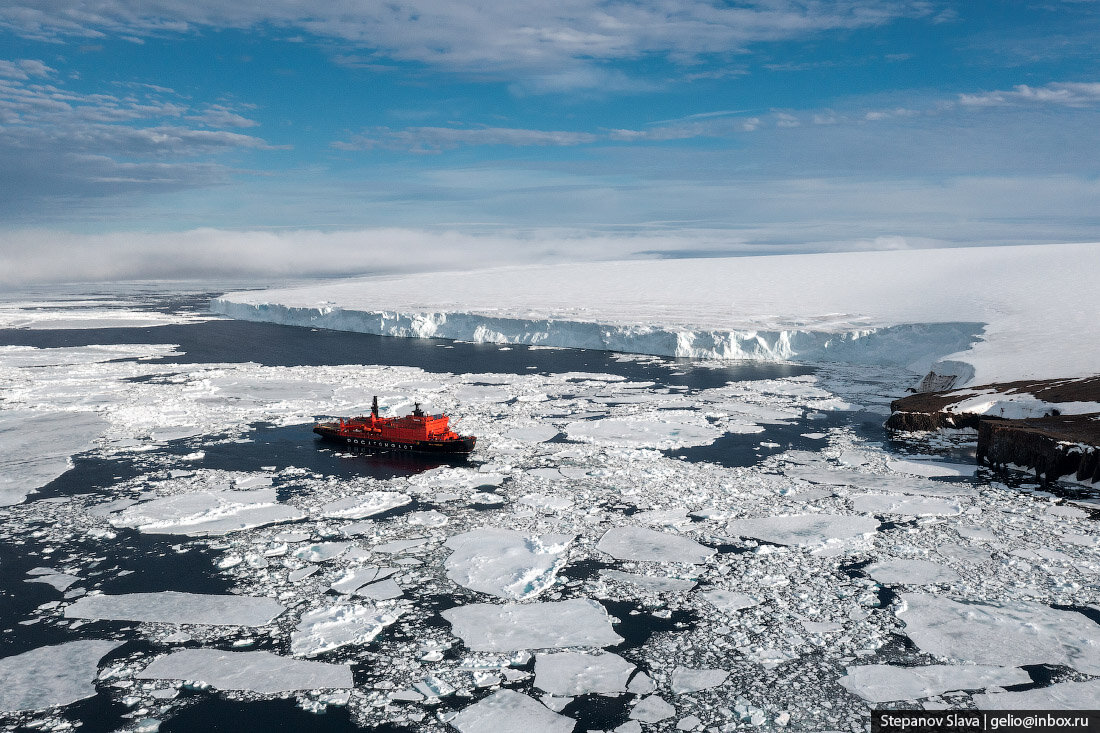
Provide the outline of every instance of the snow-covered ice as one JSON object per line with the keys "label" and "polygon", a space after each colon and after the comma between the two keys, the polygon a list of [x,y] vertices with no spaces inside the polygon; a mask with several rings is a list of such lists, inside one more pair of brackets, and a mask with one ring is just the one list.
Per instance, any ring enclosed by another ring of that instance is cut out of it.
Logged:
{"label": "snow-covered ice", "polygon": [[535,656],[535,685],[551,695],[566,697],[589,694],[616,694],[625,692],[636,667],[616,654],[606,652],[597,654],[565,651],[567,652],[540,653]]}
{"label": "snow-covered ice", "polygon": [[0,712],[12,712],[43,709],[69,704],[96,694],[95,679],[100,659],[124,643],[120,641],[100,640],[81,640],[43,647],[0,659]]}
{"label": "snow-covered ice", "polygon": [[306,514],[294,508],[277,502],[276,493],[274,489],[257,489],[250,491],[214,491],[179,494],[156,498],[127,508],[111,517],[110,522],[117,527],[133,527],[147,533],[199,536],[221,535],[245,529],[302,519]]}
{"label": "snow-covered ice", "polygon": [[630,713],[630,718],[648,723],[656,723],[671,717],[675,714],[675,708],[658,695],[650,695],[637,702]]}
{"label": "snow-covered ice", "polygon": [[623,641],[614,631],[606,611],[601,605],[589,599],[578,598],[557,602],[497,605],[491,604],[471,604],[448,609],[441,614],[452,625],[454,634],[471,650],[496,652],[571,647],[601,647],[615,645]]}
{"label": "snow-covered ice", "polygon": [[869,537],[877,530],[878,522],[871,518],[863,516],[816,514],[777,516],[735,520],[726,525],[726,532],[734,536],[749,537],[783,545],[812,546]]}
{"label": "snow-covered ice", "polygon": [[887,461],[887,467],[896,472],[928,477],[973,476],[976,470],[976,466],[927,460],[897,459]]}
{"label": "snow-covered ice", "polygon": [[[371,364],[280,366],[187,363],[183,347],[140,345],[54,348],[0,347],[0,376],[11,413],[95,415],[103,424],[76,452],[89,451],[48,496],[0,509],[0,544],[26,556],[7,568],[19,593],[10,597],[11,637],[26,650],[29,634],[52,640],[100,631],[136,643],[100,672],[98,690],[106,699],[168,722],[194,695],[172,696],[179,685],[135,676],[170,645],[207,656],[163,679],[216,685],[237,668],[252,670],[224,689],[262,690],[269,667],[279,688],[311,711],[342,704],[360,727],[395,726],[440,733],[502,691],[548,720],[583,729],[617,727],[591,718],[597,709],[635,718],[620,731],[722,729],[729,726],[858,732],[868,725],[868,703],[837,686],[847,670],[877,665],[923,671],[904,702],[965,708],[1022,678],[1018,664],[1051,664],[1058,670],[1050,694],[1097,671],[1095,624],[1067,606],[1099,607],[1096,523],[1079,498],[1012,485],[949,467],[939,453],[972,450],[972,435],[947,436],[929,444],[884,442],[866,414],[881,414],[913,378],[903,367],[833,364],[791,377],[737,378],[742,367],[619,355],[623,375],[538,368],[511,373],[454,374]],[[482,438],[469,462],[424,470],[315,446],[309,427],[318,415],[362,414],[376,392],[391,415],[419,401],[452,415],[457,427]],[[156,587],[264,600],[288,609],[253,626],[204,623],[202,613],[167,610],[146,622],[131,608],[125,622],[94,625],[70,612],[143,587],[149,570],[179,567]],[[890,341],[902,355],[957,336],[965,347],[977,330],[956,325],[879,329],[835,342],[838,358],[860,361]],[[718,437],[748,458],[735,467],[667,455],[675,424]],[[365,677],[355,689],[348,668],[294,668],[306,655],[356,664]],[[345,676],[335,696],[295,670],[311,669]],[[692,692],[684,670],[711,670],[723,683]],[[850,313],[805,323],[811,330],[859,320]],[[583,431],[622,423],[624,433],[580,440]],[[1010,669],[973,682],[962,678],[978,665]],[[762,332],[758,357],[778,343]],[[1005,647],[1005,660],[987,660],[992,647]],[[755,366],[755,376],[792,367]],[[665,337],[635,332],[638,344]]]}
{"label": "snow-covered ice", "polygon": [[865,568],[865,572],[873,579],[881,583],[892,585],[922,585],[940,583],[949,583],[959,580],[960,576],[949,567],[932,561],[920,559],[887,558],[871,564]]}
{"label": "snow-covered ice", "polygon": [[527,696],[511,690],[499,690],[488,697],[466,708],[451,720],[451,725],[461,733],[499,733],[503,731],[523,731],[527,733],[572,733],[576,724],[573,719],[556,713]]}
{"label": "snow-covered ice", "polygon": [[722,669],[700,669],[685,667],[677,667],[672,671],[671,684],[671,691],[676,695],[709,689],[723,684],[729,676],[729,672]]}
{"label": "snow-covered ice", "polygon": [[962,514],[963,508],[959,501],[940,498],[869,493],[852,496],[851,501],[854,510],[862,513],[873,514],[912,515],[921,516],[946,516]]}
{"label": "snow-covered ice", "polygon": [[[891,363],[925,372],[937,361],[965,362],[977,384],[1026,378],[1089,376],[1095,372],[1095,345],[1078,335],[1092,331],[1094,314],[1100,311],[1100,287],[1090,275],[1100,268],[1100,244],[939,249],[552,265],[352,280],[290,289],[231,293],[215,301],[213,308],[236,318],[392,335],[541,344],[679,356]],[[732,292],[737,296],[716,309],[713,293]],[[996,288],[974,288],[977,277],[999,284]]]}
{"label": "snow-covered ice", "polygon": [[405,505],[411,502],[411,497],[404,493],[385,491],[372,491],[334,501],[324,505],[319,512],[321,516],[332,518],[361,519],[376,515]]}
{"label": "snow-covered ice", "polygon": [[683,536],[636,526],[624,526],[611,528],[605,533],[596,546],[598,550],[620,560],[634,560],[693,564],[704,563],[715,554],[716,550],[705,546]]}
{"label": "snow-covered ice", "polygon": [[5,410],[0,415],[0,507],[20,503],[29,494],[47,484],[71,468],[71,456],[92,448],[107,430],[107,422],[93,411],[42,412],[15,410]]}
{"label": "snow-covered ice", "polygon": [[535,597],[554,584],[557,572],[563,565],[572,535],[525,536],[516,530],[488,527],[483,527],[448,538],[445,544],[452,551],[445,564],[448,577],[459,585],[507,600],[523,600]]}
{"label": "snow-covered ice", "polygon": [[1077,710],[1097,710],[1097,702],[1100,698],[1100,678],[1086,681],[1058,683],[1045,688],[1015,692],[1003,692],[974,695],[974,703],[979,709],[990,710],[1056,710],[1060,711]]}
{"label": "snow-covered ice", "polygon": [[933,665],[906,667],[882,664],[848,666],[847,673],[838,681],[846,689],[868,701],[874,703],[925,698],[956,690],[980,690],[990,687],[1029,684],[1031,679],[1027,672],[1019,668],[987,665],[960,664],[954,665]]}
{"label": "snow-covered ice", "polygon": [[291,653],[297,656],[314,656],[343,646],[368,643],[400,617],[402,611],[391,609],[381,610],[369,604],[340,603],[335,605],[314,609],[303,614],[297,628],[291,635]]}
{"label": "snow-covered ice", "polygon": [[904,632],[922,651],[963,662],[992,665],[1017,666],[1036,664],[1062,664],[1087,674],[1100,675],[1100,626],[1083,615],[1072,611],[1058,610],[1038,603],[1022,601],[995,604],[964,602],[926,594],[904,593],[899,595],[905,607],[896,614],[905,622]]}
{"label": "snow-covered ice", "polygon": [[286,608],[275,599],[237,595],[209,595],[165,591],[156,593],[141,593],[117,595],[87,595],[65,608],[65,616],[71,618],[122,620],[158,623],[228,625],[253,627],[266,625],[283,613]]}
{"label": "snow-covered ice", "polygon": [[283,657],[266,651],[228,652],[215,649],[185,649],[157,658],[135,677],[142,679],[192,681],[205,683],[221,690],[240,690],[272,695],[303,690],[351,688],[354,684],[350,665],[318,662]]}
{"label": "snow-covered ice", "polygon": [[588,420],[569,423],[564,430],[571,439],[590,442],[602,445],[644,447],[667,449],[711,444],[721,434],[718,430],[701,420],[691,422],[669,418],[664,419],[626,418],[611,418],[600,420]]}

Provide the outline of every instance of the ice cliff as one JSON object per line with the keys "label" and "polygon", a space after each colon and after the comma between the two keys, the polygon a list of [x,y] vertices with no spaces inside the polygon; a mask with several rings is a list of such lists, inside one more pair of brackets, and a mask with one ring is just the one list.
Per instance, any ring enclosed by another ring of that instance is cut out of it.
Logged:
{"label": "ice cliff", "polygon": [[825,361],[894,365],[960,376],[958,383],[1095,374],[1100,358],[1090,334],[1100,307],[1100,284],[1088,274],[1100,271],[1100,244],[1082,244],[677,260],[658,260],[501,268],[461,273],[437,273],[331,281],[300,288],[229,293],[213,301],[212,310],[239,319],[394,336],[581,348],[696,358]]}

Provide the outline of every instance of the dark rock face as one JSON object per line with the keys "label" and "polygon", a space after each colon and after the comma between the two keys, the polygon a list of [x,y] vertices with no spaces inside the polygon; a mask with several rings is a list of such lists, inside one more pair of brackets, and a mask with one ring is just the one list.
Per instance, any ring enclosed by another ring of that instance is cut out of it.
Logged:
{"label": "dark rock face", "polygon": [[1046,483],[1071,474],[1080,480],[1096,483],[1100,478],[1100,448],[1094,434],[1091,443],[1073,439],[1090,437],[1086,433],[1095,433],[1100,425],[1095,416],[1078,416],[1043,418],[1032,420],[982,420],[979,426],[978,461],[995,469],[1012,464],[1033,469],[1039,479]]}
{"label": "dark rock face", "polygon": [[1003,419],[979,414],[953,411],[957,404],[978,390],[986,390],[990,394],[1029,394],[1051,403],[1079,401],[1100,402],[1100,378],[1052,380],[991,385],[969,389],[964,393],[948,391],[917,393],[891,403],[892,413],[884,427],[894,431],[929,431],[970,428],[978,431],[977,462],[998,470],[1013,465],[1034,470],[1037,478],[1046,483],[1067,475],[1074,475],[1077,480],[1097,483],[1100,479],[1100,414],[1060,415],[1056,405],[1046,417],[1026,419]]}

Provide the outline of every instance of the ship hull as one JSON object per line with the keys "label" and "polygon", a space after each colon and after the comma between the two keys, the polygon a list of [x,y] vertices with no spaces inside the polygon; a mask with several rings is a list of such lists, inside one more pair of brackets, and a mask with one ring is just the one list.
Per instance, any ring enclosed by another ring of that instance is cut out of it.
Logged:
{"label": "ship hull", "polygon": [[372,450],[391,451],[397,453],[411,453],[452,456],[468,455],[474,449],[476,438],[469,436],[463,436],[457,439],[447,440],[431,440],[401,441],[384,438],[377,439],[369,437],[345,435],[337,429],[318,424],[312,431],[325,439],[358,450],[368,449]]}

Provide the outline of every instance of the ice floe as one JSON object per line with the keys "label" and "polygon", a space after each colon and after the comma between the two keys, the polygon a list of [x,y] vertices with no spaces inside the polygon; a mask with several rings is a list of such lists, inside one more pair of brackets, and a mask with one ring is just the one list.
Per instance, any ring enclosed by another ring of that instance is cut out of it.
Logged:
{"label": "ice floe", "polygon": [[387,627],[395,622],[403,614],[400,609],[380,609],[368,604],[339,603],[334,605],[314,609],[303,614],[296,629],[291,635],[291,653],[297,656],[314,656],[347,645],[368,643]]}
{"label": "ice floe", "polygon": [[672,673],[670,686],[673,693],[678,695],[717,687],[725,682],[729,675],[728,671],[721,669],[700,669],[685,667],[676,667]]}
{"label": "ice floe", "polygon": [[910,496],[872,493],[853,496],[851,502],[854,510],[862,513],[925,516],[949,516],[961,514],[964,508],[955,500],[918,496]]}
{"label": "ice floe", "polygon": [[466,708],[450,720],[451,724],[461,733],[498,733],[511,730],[532,733],[572,733],[577,721],[554,712],[527,696],[511,690],[499,690],[486,698]]}
{"label": "ice floe", "polygon": [[230,652],[213,649],[185,649],[157,658],[135,677],[142,679],[193,681],[206,684],[221,690],[240,690],[272,695],[303,690],[351,688],[354,684],[350,665],[318,662],[283,657],[266,651]]}
{"label": "ice floe", "polygon": [[697,581],[664,576],[654,576],[609,569],[605,569],[600,572],[601,577],[611,580],[629,583],[648,591],[656,593],[675,592],[686,592],[695,587]]}
{"label": "ice floe", "polygon": [[587,420],[568,423],[565,430],[569,438],[603,445],[656,448],[667,449],[710,444],[721,435],[719,430],[704,422],[690,422],[668,418],[662,419],[645,419],[610,418],[601,420]]}
{"label": "ice floe", "polygon": [[131,506],[112,516],[109,521],[113,526],[137,528],[141,532],[159,534],[175,534],[191,536],[214,536],[266,525],[303,519],[306,515],[296,508],[278,503],[275,489],[259,489],[250,491],[216,491],[181,494],[160,497]]}
{"label": "ice floe", "polygon": [[364,566],[345,571],[342,576],[331,585],[330,589],[341,594],[352,594],[364,586],[383,580],[398,572],[397,568],[387,567]]}
{"label": "ice floe", "polygon": [[927,560],[916,559],[888,558],[871,564],[865,568],[865,572],[872,578],[881,583],[892,585],[919,585],[954,582],[960,579],[959,574],[947,566]]}
{"label": "ice floe", "polygon": [[974,704],[978,709],[989,710],[1054,710],[1058,711],[1081,710],[1097,710],[1097,702],[1100,698],[1100,678],[1086,681],[1058,683],[1044,688],[1015,692],[1003,692],[974,695]]}
{"label": "ice floe", "polygon": [[734,520],[726,526],[726,532],[734,536],[749,537],[781,545],[814,546],[869,537],[878,529],[878,521],[864,516],[817,514],[799,515],[777,516]]}
{"label": "ice floe", "polygon": [[662,698],[656,695],[650,695],[638,701],[630,711],[630,718],[647,723],[656,723],[671,717],[675,714],[675,708]]}
{"label": "ice floe", "polygon": [[319,512],[321,516],[332,518],[361,519],[377,515],[405,505],[412,501],[411,497],[404,493],[384,491],[371,491],[341,499],[328,503],[321,507]]}
{"label": "ice floe", "polygon": [[588,694],[617,694],[625,692],[636,667],[619,656],[608,652],[596,654],[576,652],[537,653],[535,660],[535,685],[550,694],[561,697],[569,697]]}
{"label": "ice floe", "polygon": [[964,602],[927,594],[903,593],[900,597],[905,607],[896,613],[905,623],[904,632],[922,651],[968,663],[1008,666],[1039,664],[1062,664],[1087,674],[1100,674],[1100,626],[1083,615],[1072,611],[1057,610],[1035,602],[991,603]]}
{"label": "ice floe", "polygon": [[760,599],[745,593],[720,589],[709,589],[701,592],[700,596],[716,608],[722,611],[730,613],[760,605]]}
{"label": "ice floe", "polygon": [[516,530],[483,527],[448,538],[444,545],[452,551],[445,564],[447,575],[454,582],[473,590],[512,600],[524,600],[535,597],[554,584],[557,572],[563,565],[572,535],[525,536]]}
{"label": "ice floe", "polygon": [[1027,672],[1018,668],[988,665],[959,664],[955,665],[931,665],[906,667],[883,664],[848,666],[847,673],[838,681],[844,688],[870,702],[875,703],[925,698],[956,690],[974,690],[1011,685],[1029,684],[1031,679]]}
{"label": "ice floe", "polygon": [[92,448],[107,430],[108,422],[93,411],[36,412],[27,410],[6,410],[0,414],[0,507],[21,503],[27,495],[51,482],[72,467],[71,456]]}
{"label": "ice floe", "polygon": [[896,459],[887,461],[887,467],[891,470],[896,472],[928,477],[942,477],[973,476],[976,471],[976,466],[927,460]]}
{"label": "ice floe", "polygon": [[24,653],[0,659],[0,712],[31,711],[66,705],[96,694],[95,680],[100,659],[124,643],[120,641],[96,640],[83,640],[36,648]]}
{"label": "ice floe", "polygon": [[715,554],[716,550],[705,546],[683,536],[636,526],[613,527],[607,531],[596,545],[597,549],[619,560],[633,560],[695,564],[704,563]]}
{"label": "ice floe", "polygon": [[122,620],[159,623],[225,625],[256,627],[266,625],[283,613],[285,607],[275,599],[235,595],[207,595],[165,591],[156,593],[140,593],[117,595],[87,595],[65,608],[65,617],[72,618]]}
{"label": "ice floe", "polygon": [[452,625],[453,631],[471,650],[496,652],[571,647],[600,647],[616,645],[624,640],[614,631],[606,611],[601,605],[589,599],[572,599],[564,601],[506,605],[474,604],[444,610],[441,615]]}

